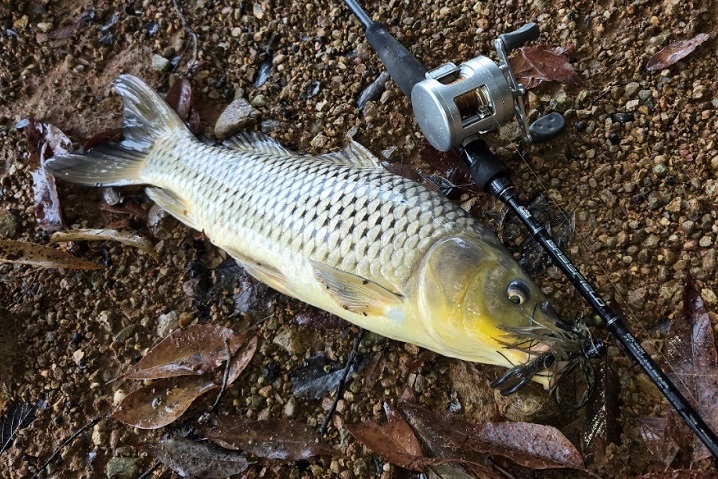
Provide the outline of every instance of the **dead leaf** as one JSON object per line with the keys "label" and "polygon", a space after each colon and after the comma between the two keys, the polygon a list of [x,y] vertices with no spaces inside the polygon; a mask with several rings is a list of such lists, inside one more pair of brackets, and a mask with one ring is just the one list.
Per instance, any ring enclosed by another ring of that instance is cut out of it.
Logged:
{"label": "dead leaf", "polygon": [[162,463],[174,470],[181,477],[200,477],[204,479],[220,479],[241,473],[249,466],[245,457],[238,453],[221,449],[205,442],[202,443],[179,437],[166,439],[156,443],[147,443],[142,446]]}
{"label": "dead leaf", "polygon": [[34,418],[35,406],[31,404],[21,402],[15,404],[9,408],[7,416],[0,421],[0,454],[10,447],[19,430],[29,425]]}
{"label": "dead leaf", "polygon": [[385,403],[384,408],[387,418],[387,424],[381,425],[372,420],[362,423],[345,425],[346,429],[362,444],[391,463],[400,467],[423,473],[427,462],[422,452],[421,445],[410,425],[406,421],[397,411]]}
{"label": "dead leaf", "polygon": [[334,452],[320,437],[316,431],[305,424],[285,419],[275,419],[251,421],[242,416],[220,416],[215,419],[215,425],[203,431],[209,439],[221,446],[230,449],[238,449],[262,458],[299,461],[318,455],[330,455]]}
{"label": "dead leaf", "polygon": [[446,197],[456,200],[460,198],[463,193],[469,193],[473,196],[479,195],[480,191],[472,179],[466,163],[461,160],[457,150],[451,150],[447,152],[441,152],[433,148],[426,142],[420,153],[421,159],[439,173],[439,175],[428,175],[420,173],[423,178],[428,181],[432,181]]}
{"label": "dead leaf", "polygon": [[635,479],[715,479],[715,471],[683,470],[666,470],[668,471],[653,472],[638,477]]}
{"label": "dead leaf", "polygon": [[544,81],[553,81],[563,83],[581,83],[580,77],[570,63],[567,53],[569,49],[561,47],[548,48],[544,46],[536,46],[534,47],[522,47],[509,59],[511,67],[518,82],[522,83],[526,89],[534,88]]}
{"label": "dead leaf", "polygon": [[699,46],[714,36],[710,34],[701,33],[691,39],[677,41],[670,44],[652,56],[648,61],[645,68],[650,72],[664,69],[684,58],[695,50]]}
{"label": "dead leaf", "polygon": [[71,20],[65,25],[49,33],[47,37],[54,40],[70,38],[86,27],[96,16],[96,12],[94,9],[90,9],[83,12]]}
{"label": "dead leaf", "polygon": [[621,430],[619,418],[620,414],[620,384],[616,370],[613,366],[610,354],[605,354],[601,360],[600,364],[595,373],[594,389],[586,405],[586,418],[581,436],[582,444],[582,449],[586,463],[601,465],[606,461],[606,449],[609,444],[616,444],[620,443]]}
{"label": "dead leaf", "polygon": [[50,238],[51,243],[78,241],[117,241],[126,245],[135,247],[146,253],[153,258],[157,259],[157,253],[150,241],[145,238],[126,232],[109,229],[75,229],[54,233]]}
{"label": "dead leaf", "polygon": [[142,429],[156,429],[168,425],[180,417],[196,399],[208,391],[219,388],[212,379],[202,376],[183,376],[183,377],[160,379],[127,395],[111,415],[125,424]]}
{"label": "dead leaf", "polygon": [[[313,399],[319,399],[325,396],[338,387],[343,375],[344,365],[328,360],[324,355],[320,353],[308,359],[305,365],[295,370],[290,374],[292,394],[297,397],[307,397]],[[361,371],[367,364],[366,357],[358,357],[351,367],[349,372],[348,379],[355,373]]]}
{"label": "dead leaf", "polygon": [[227,384],[232,384],[240,375],[249,364],[254,356],[258,345],[258,337],[255,335],[245,342],[232,358],[229,366],[229,370]]}
{"label": "dead leaf", "polygon": [[91,149],[104,143],[111,141],[119,142],[121,140],[123,132],[123,128],[113,128],[111,129],[106,129],[101,131],[85,141],[82,149],[86,151]]}
{"label": "dead leaf", "polygon": [[[151,350],[122,377],[132,379],[156,379],[190,375],[200,375],[218,368],[228,358],[227,349],[232,356],[246,340],[246,336],[237,336],[231,329],[214,324],[194,324],[187,328],[174,331]],[[254,346],[256,350],[256,336]]]}
{"label": "dead leaf", "polygon": [[522,422],[508,422],[476,424],[469,423],[450,413],[440,414],[410,402],[400,401],[399,407],[415,430],[421,430],[422,439],[432,441],[431,452],[450,459],[453,450],[458,449],[459,459],[465,459],[468,452],[472,451],[503,456],[520,465],[534,469],[565,468],[585,469],[581,455],[566,437],[554,427]]}
{"label": "dead leaf", "polygon": [[34,209],[39,226],[46,231],[58,231],[66,228],[56,189],[54,177],[45,171],[44,164],[46,159],[56,154],[67,153],[72,144],[61,130],[50,124],[36,122],[34,118],[30,118],[28,124],[24,129],[28,142],[28,147],[30,154],[29,164],[31,168],[31,175],[33,180],[34,202]]}
{"label": "dead leaf", "polygon": [[[693,279],[689,275],[684,292],[684,319],[678,318],[673,324],[665,343],[665,355],[670,366],[668,375],[680,391],[696,409],[711,429],[716,430],[718,426],[718,353],[715,347],[715,341],[711,322]],[[693,460],[696,461],[710,457],[710,453],[702,442],[697,442],[693,454]],[[670,427],[670,435],[679,438],[684,434],[679,427]],[[682,446],[681,440],[675,440],[678,445]],[[674,411],[670,410],[669,415],[678,414]],[[674,422],[680,425],[680,420]]]}
{"label": "dead leaf", "polygon": [[192,91],[192,87],[190,81],[186,78],[181,78],[173,83],[166,96],[165,100],[168,104],[188,126],[192,133],[199,134],[201,130],[200,118],[196,107]]}
{"label": "dead leaf", "polygon": [[642,438],[650,452],[667,467],[673,462],[677,455],[679,450],[678,446],[673,440],[668,430],[669,426],[669,422],[667,418],[653,417],[637,417],[639,429]]}
{"label": "dead leaf", "polygon": [[4,239],[0,239],[0,263],[4,262],[18,264],[25,264],[43,268],[55,268],[89,270],[96,270],[102,267],[96,263],[76,257],[64,252],[48,247],[31,243]]}

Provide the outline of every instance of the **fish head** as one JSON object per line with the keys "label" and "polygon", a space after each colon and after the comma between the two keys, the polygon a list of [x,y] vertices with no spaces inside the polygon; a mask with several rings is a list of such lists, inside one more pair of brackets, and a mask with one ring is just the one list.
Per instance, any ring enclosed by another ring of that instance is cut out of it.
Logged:
{"label": "fish head", "polygon": [[[559,349],[558,358],[563,358],[564,350],[581,351],[580,339],[571,332],[571,327],[562,321],[549,305],[547,298],[528,275],[498,241],[485,241],[479,238],[447,237],[434,244],[422,261],[418,281],[419,314],[428,333],[435,343],[432,347],[442,354],[467,360],[513,368],[533,364],[532,368],[521,372],[548,388],[552,378],[551,368],[555,361],[546,359]],[[539,365],[536,360],[540,357],[544,358]],[[538,374],[530,373],[534,368]]]}

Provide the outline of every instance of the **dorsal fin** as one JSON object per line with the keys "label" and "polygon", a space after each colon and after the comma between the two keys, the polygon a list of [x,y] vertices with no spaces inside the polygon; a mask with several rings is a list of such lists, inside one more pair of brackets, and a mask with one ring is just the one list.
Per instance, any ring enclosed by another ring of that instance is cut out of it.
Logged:
{"label": "dorsal fin", "polygon": [[311,261],[315,277],[324,287],[327,293],[343,308],[354,313],[366,316],[391,316],[391,310],[401,309],[404,301],[404,297],[387,289],[379,284],[362,277],[332,267],[315,261]]}
{"label": "dorsal fin", "polygon": [[376,157],[366,148],[351,138],[347,147],[339,151],[320,155],[319,158],[329,160],[337,164],[349,166],[368,168],[379,168],[380,166]]}
{"label": "dorsal fin", "polygon": [[248,152],[283,155],[288,155],[297,156],[297,154],[284,147],[274,139],[262,133],[250,131],[243,131],[225,140],[222,144],[231,149]]}

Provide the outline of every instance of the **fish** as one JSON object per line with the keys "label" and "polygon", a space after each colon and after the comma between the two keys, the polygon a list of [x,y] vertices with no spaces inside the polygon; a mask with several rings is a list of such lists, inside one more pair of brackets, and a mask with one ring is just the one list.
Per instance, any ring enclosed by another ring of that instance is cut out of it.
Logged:
{"label": "fish", "polygon": [[344,150],[313,156],[294,153],[270,137],[256,132],[244,131],[216,146],[200,142],[162,98],[139,78],[124,73],[113,83],[123,102],[123,139],[99,145],[85,152],[59,154],[46,161],[45,168],[58,179],[90,186],[144,185],[148,197],[187,226],[204,233],[213,244],[227,252],[254,277],[282,293],[329,312],[370,331],[395,340],[411,343],[448,357],[510,368],[494,385],[508,385],[501,391],[510,394],[532,379],[547,388],[556,382],[561,364],[574,362],[590,348],[585,337],[559,318],[540,289],[523,270],[493,232],[453,202],[415,182],[386,171],[370,151],[352,139]]}

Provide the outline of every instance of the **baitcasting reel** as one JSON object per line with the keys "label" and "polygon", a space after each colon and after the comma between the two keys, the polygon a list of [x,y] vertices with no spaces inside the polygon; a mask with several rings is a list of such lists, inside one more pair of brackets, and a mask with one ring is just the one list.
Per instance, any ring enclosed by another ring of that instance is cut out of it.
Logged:
{"label": "baitcasting reel", "polygon": [[485,56],[479,56],[457,66],[453,63],[447,63],[425,73],[425,79],[416,84],[411,91],[411,101],[417,122],[430,144],[439,151],[447,151],[488,132],[493,131],[516,118],[525,141],[531,143],[546,141],[561,133],[566,123],[560,113],[551,113],[528,125],[523,103],[525,89],[515,78],[507,58],[507,52],[519,47],[528,41],[535,40],[539,35],[539,29],[536,23],[529,23],[515,31],[500,35],[494,43],[499,60],[497,64]]}

